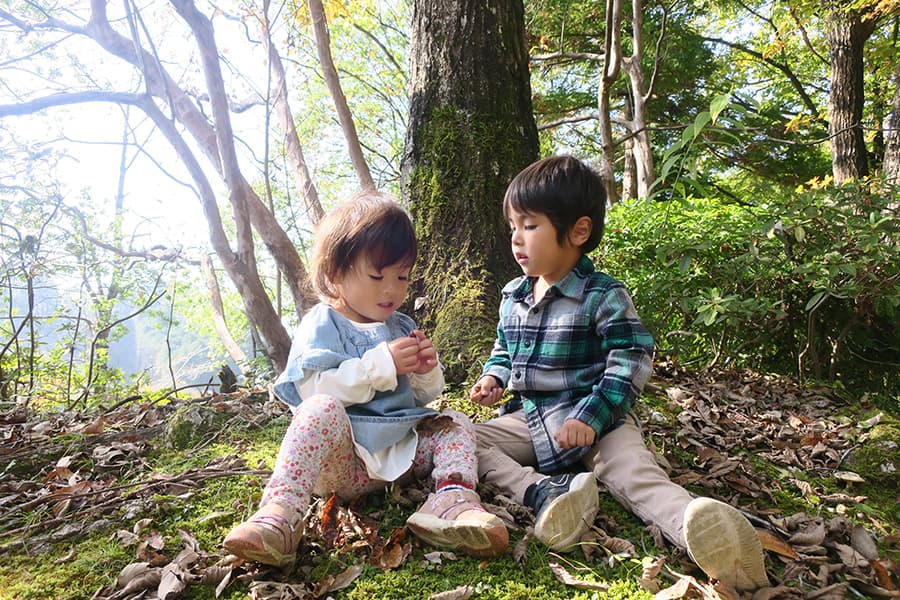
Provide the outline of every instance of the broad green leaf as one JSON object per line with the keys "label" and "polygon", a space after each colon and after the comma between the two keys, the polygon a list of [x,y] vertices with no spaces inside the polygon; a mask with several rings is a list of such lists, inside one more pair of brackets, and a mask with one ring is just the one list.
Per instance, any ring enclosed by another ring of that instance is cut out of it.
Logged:
{"label": "broad green leaf", "polygon": [[719,115],[730,103],[729,96],[723,94],[714,98],[710,106],[710,111],[711,121],[715,123]]}
{"label": "broad green leaf", "polygon": [[814,309],[823,299],[828,292],[824,290],[815,293],[810,299],[807,303],[805,309],[808,312]]}
{"label": "broad green leaf", "polygon": [[701,111],[695,118],[693,126],[694,131],[693,136],[695,138],[699,135],[704,127],[710,122],[711,118],[710,112],[705,111]]}

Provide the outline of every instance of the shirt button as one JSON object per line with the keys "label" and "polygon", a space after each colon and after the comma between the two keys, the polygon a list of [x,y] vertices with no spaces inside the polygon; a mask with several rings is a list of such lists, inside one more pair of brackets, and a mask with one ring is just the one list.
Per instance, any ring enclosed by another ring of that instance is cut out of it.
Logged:
{"label": "shirt button", "polygon": [[530,340],[526,340],[524,343],[524,345],[527,349],[528,348],[531,346],[531,342]]}
{"label": "shirt button", "polygon": [[516,371],[514,374],[515,378],[517,379],[521,379],[522,373],[521,375],[521,371]]}

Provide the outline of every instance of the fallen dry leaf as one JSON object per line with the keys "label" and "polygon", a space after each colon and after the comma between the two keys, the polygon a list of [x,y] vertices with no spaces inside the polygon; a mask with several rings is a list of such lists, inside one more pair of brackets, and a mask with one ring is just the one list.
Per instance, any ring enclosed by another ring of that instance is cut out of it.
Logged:
{"label": "fallen dry leaf", "polygon": [[189,572],[185,571],[179,564],[172,562],[162,568],[161,572],[160,581],[156,594],[160,600],[169,600],[180,597],[187,588],[190,577]]}
{"label": "fallen dry leaf", "polygon": [[799,559],[799,556],[792,546],[767,530],[757,529],[757,533],[764,550],[774,552],[782,556],[795,560]]}
{"label": "fallen dry leaf", "polygon": [[533,534],[533,530],[530,526],[526,531],[525,535],[517,542],[513,550],[512,556],[517,565],[521,568],[524,568],[529,541]]}
{"label": "fallen dry leaf", "polygon": [[572,575],[562,566],[555,562],[550,562],[548,565],[557,580],[566,585],[572,587],[579,589],[598,591],[607,591],[610,587],[607,585],[583,580],[577,578]]}
{"label": "fallen dry leaf", "polygon": [[474,588],[468,585],[464,585],[447,591],[441,592],[433,594],[428,597],[428,600],[468,600],[474,592]]}
{"label": "fallen dry leaf", "polygon": [[455,422],[449,415],[439,415],[434,417],[422,419],[417,425],[416,430],[423,433],[435,433],[448,430],[457,426]]}
{"label": "fallen dry leaf", "polygon": [[311,594],[304,585],[270,581],[253,581],[250,585],[250,595],[253,600],[308,600],[312,598]]}
{"label": "fallen dry leaf", "polygon": [[805,593],[796,587],[780,586],[768,587],[757,590],[753,593],[753,600],[778,600],[801,599],[805,598]]}
{"label": "fallen dry leaf", "polygon": [[425,560],[433,564],[442,564],[444,559],[455,561],[457,560],[457,556],[453,552],[445,551],[435,551],[426,553],[422,556]]}
{"label": "fallen dry leaf", "polygon": [[325,594],[342,589],[347,587],[360,576],[364,568],[364,563],[355,563],[340,573],[334,576],[327,576],[320,581],[313,592],[313,597],[318,598]]}
{"label": "fallen dry leaf", "polygon": [[699,586],[693,577],[685,576],[681,576],[674,584],[666,588],[655,593],[654,600],[675,600],[685,598],[692,588],[699,588]]}

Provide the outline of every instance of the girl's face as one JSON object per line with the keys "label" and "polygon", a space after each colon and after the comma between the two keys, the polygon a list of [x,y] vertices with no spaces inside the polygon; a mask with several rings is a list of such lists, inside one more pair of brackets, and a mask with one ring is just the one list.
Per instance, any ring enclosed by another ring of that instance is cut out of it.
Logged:
{"label": "girl's face", "polygon": [[375,268],[366,256],[359,258],[348,272],[334,282],[339,296],[333,305],[338,312],[352,321],[362,323],[383,322],[396,310],[406,297],[410,267],[397,264],[387,266],[380,270]]}

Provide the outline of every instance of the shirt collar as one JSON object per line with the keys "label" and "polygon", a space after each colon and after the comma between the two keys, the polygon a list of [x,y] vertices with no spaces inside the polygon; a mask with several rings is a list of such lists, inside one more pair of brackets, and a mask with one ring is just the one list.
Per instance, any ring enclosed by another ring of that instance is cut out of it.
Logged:
{"label": "shirt collar", "polygon": [[[556,288],[560,296],[565,296],[577,299],[583,297],[585,287],[590,275],[596,271],[593,263],[586,255],[582,255],[573,268],[563,279],[553,285],[551,289]],[[533,284],[532,278],[522,277],[510,283],[507,288],[513,300],[522,301],[532,292]]]}

